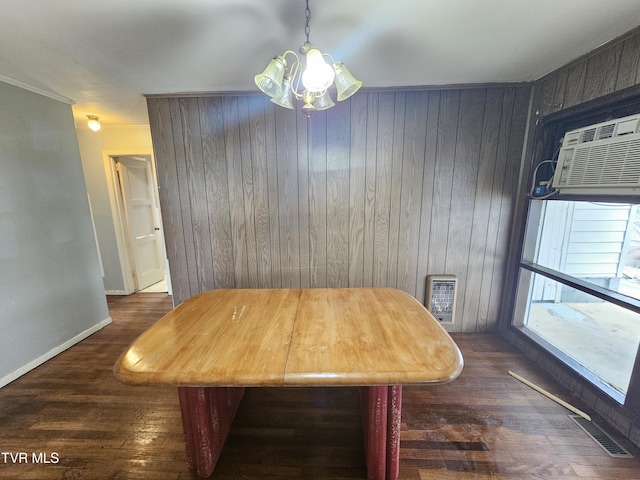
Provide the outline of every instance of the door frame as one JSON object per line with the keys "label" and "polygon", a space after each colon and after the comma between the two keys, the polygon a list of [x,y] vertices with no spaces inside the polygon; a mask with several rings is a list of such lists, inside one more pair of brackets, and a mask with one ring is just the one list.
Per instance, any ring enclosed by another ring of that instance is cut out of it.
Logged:
{"label": "door frame", "polygon": [[[149,156],[151,160],[152,174],[154,181],[154,189],[160,213],[159,195],[155,159],[152,150],[131,149],[133,150],[103,150],[103,163],[107,179],[107,184],[116,242],[124,288],[123,294],[128,295],[135,292],[136,286],[134,275],[135,265],[133,261],[131,249],[129,244],[128,229],[124,212],[124,205],[122,201],[117,172],[115,157],[134,156]],[[171,294],[171,287],[165,241],[161,214],[158,219],[162,242],[162,250],[165,273],[167,280],[168,293]]]}

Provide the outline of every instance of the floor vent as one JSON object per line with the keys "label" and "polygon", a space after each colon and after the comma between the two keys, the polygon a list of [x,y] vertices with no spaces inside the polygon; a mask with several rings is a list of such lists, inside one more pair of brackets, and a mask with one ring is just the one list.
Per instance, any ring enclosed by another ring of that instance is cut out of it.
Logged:
{"label": "floor vent", "polygon": [[569,415],[570,418],[596,442],[606,453],[612,457],[621,458],[634,458],[631,454],[619,445],[597,426],[593,423],[580,416],[574,415]]}

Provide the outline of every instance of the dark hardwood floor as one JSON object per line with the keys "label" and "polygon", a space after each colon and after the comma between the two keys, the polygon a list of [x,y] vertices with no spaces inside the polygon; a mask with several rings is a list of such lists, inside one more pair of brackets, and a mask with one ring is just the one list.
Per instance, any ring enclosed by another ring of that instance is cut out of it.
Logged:
{"label": "dark hardwood floor", "polygon": [[[114,323],[0,390],[0,479],[196,479],[186,467],[176,388],[126,386],[115,380],[110,371],[119,354],[140,333],[172,307],[166,294],[137,294],[132,296],[107,298]],[[432,387],[404,387],[400,478],[404,480],[515,479],[640,479],[640,463],[637,450],[616,436],[637,458],[627,459],[611,458],[567,416],[572,413],[509,376],[508,370],[515,371],[580,408],[584,407],[497,336],[482,334],[454,334],[465,358],[465,370],[452,384]],[[354,388],[248,389],[212,479],[365,479],[363,441],[360,426],[357,392]]]}

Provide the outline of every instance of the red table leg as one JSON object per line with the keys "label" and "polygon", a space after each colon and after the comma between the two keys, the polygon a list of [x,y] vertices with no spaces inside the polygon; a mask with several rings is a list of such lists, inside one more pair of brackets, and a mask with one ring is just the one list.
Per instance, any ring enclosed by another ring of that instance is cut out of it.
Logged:
{"label": "red table leg", "polygon": [[397,480],[399,473],[399,459],[402,386],[367,386],[361,388],[361,407],[363,423],[368,480]]}
{"label": "red table leg", "polygon": [[402,385],[389,387],[388,400],[387,454],[387,480],[396,480],[399,475],[400,434],[401,426]]}
{"label": "red table leg", "polygon": [[244,392],[244,388],[216,387],[179,387],[179,395],[188,466],[202,477],[207,477],[212,474],[231,426]]}

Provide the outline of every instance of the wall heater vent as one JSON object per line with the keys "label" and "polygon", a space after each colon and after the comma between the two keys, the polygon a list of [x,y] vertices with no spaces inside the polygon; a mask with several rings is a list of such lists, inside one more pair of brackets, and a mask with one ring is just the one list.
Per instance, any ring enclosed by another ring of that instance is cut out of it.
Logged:
{"label": "wall heater vent", "polygon": [[447,324],[453,324],[454,320],[456,293],[457,277],[454,275],[431,275],[427,276],[426,299],[426,306],[432,315],[442,323]]}

